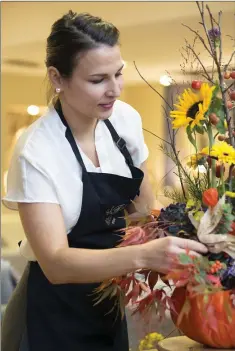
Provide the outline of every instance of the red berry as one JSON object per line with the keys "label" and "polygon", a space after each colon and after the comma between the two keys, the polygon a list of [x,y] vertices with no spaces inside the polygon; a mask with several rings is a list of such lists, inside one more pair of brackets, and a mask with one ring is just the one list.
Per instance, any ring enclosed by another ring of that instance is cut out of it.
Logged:
{"label": "red berry", "polygon": [[224,74],[224,78],[227,79],[229,79],[231,75],[230,76],[230,72],[225,72]]}
{"label": "red berry", "polygon": [[197,80],[193,80],[191,85],[193,89],[198,90],[201,88],[202,82]]}
{"label": "red berry", "polygon": [[211,124],[216,125],[218,124],[219,120],[218,116],[214,113],[212,113],[209,115],[209,119],[211,123]]}
{"label": "red berry", "polygon": [[230,77],[233,79],[235,79],[235,71],[233,71],[230,73]]}
{"label": "red berry", "polygon": [[219,141],[223,141],[227,138],[223,135],[219,135],[218,138]]}
{"label": "red berry", "polygon": [[228,101],[227,104],[228,109],[232,109],[233,105],[234,104],[230,101]]}
{"label": "red berry", "polygon": [[232,91],[229,95],[231,100],[234,101],[235,101],[235,91]]}

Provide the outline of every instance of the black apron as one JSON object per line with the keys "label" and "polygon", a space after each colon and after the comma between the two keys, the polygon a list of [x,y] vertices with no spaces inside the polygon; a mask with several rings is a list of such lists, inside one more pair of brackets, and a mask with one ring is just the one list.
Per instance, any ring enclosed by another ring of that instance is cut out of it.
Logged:
{"label": "black apron", "polygon": [[[129,351],[126,318],[122,319],[117,308],[112,309],[116,298],[106,298],[102,303],[95,305],[95,296],[94,291],[101,283],[83,284],[65,284],[53,285],[48,281],[37,262],[31,262],[28,282],[27,299],[27,327],[29,346],[30,351]],[[65,135],[82,169],[83,195],[81,211],[78,221],[68,236],[69,248],[106,249],[116,247],[123,232],[117,231],[125,227],[124,210],[139,193],[139,189],[143,178],[143,172],[134,166],[124,140],[120,138],[109,120],[104,121],[109,130],[115,143],[124,157],[132,173],[132,178],[125,177],[111,174],[87,172],[78,148],[71,131],[63,115],[61,108],[58,104],[56,109],[66,129]]]}

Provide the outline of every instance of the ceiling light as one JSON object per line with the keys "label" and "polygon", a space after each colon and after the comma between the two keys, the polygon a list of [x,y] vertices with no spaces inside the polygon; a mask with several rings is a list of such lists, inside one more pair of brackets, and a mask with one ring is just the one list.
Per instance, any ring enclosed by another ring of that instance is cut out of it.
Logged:
{"label": "ceiling light", "polygon": [[29,106],[28,106],[27,110],[28,114],[33,115],[31,116],[35,116],[38,115],[39,111],[39,107],[35,105],[31,105]]}
{"label": "ceiling light", "polygon": [[170,86],[172,82],[172,78],[171,77],[167,75],[164,75],[160,77],[160,83],[164,86]]}

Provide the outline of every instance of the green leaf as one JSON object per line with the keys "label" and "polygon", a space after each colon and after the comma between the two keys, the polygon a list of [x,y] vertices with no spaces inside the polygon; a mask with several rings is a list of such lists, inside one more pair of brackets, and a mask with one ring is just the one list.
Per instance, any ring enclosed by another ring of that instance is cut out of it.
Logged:
{"label": "green leaf", "polygon": [[214,85],[216,86],[213,92],[213,98],[215,98],[217,94],[220,90],[220,86],[218,82]]}
{"label": "green leaf", "polygon": [[195,148],[195,149],[197,148],[196,141],[193,137],[193,131],[192,131],[190,126],[191,125],[187,126],[186,130],[188,137],[189,140]]}
{"label": "green leaf", "polygon": [[204,127],[202,126],[196,125],[195,127],[195,131],[198,133],[203,135],[205,130],[204,131]]}
{"label": "green leaf", "polygon": [[216,85],[216,89],[214,90],[211,104],[207,112],[208,117],[212,112],[216,114],[219,119],[219,121],[215,127],[218,131],[221,134],[225,134],[226,130],[224,125],[225,115],[223,103],[222,99],[216,96],[218,92],[220,89],[218,85]]}
{"label": "green leaf", "polygon": [[221,109],[216,110],[215,112],[218,117],[219,117],[219,121],[216,126],[216,128],[220,134],[225,134],[226,130],[224,125],[225,117],[225,113],[222,105],[220,108]]}
{"label": "green leaf", "polygon": [[222,99],[217,97],[216,95],[218,92],[217,88],[216,88],[213,93],[212,100],[209,108],[206,114],[208,117],[212,112],[216,113],[216,111],[220,109],[222,105]]}
{"label": "green leaf", "polygon": [[190,257],[186,254],[182,253],[184,254],[181,254],[179,255],[179,259],[181,264],[189,264],[193,262],[191,257]]}

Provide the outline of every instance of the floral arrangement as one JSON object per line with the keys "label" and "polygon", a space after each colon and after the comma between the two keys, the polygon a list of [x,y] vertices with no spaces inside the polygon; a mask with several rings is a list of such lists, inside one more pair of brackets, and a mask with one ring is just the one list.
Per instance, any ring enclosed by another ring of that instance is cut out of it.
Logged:
{"label": "floral arrangement", "polygon": [[[166,277],[154,271],[144,270],[137,272],[131,272],[125,276],[117,277],[103,283],[98,289],[97,303],[107,296],[116,296],[121,312],[124,313],[124,309],[130,302],[134,309],[133,313],[139,313],[148,320],[154,310],[160,322],[164,317],[166,310],[170,310],[171,314],[176,316],[175,323],[180,327],[186,315],[190,314],[194,299],[198,296],[196,313],[203,314],[204,320],[200,323],[207,323],[214,332],[218,334],[218,319],[217,310],[218,300],[215,304],[214,296],[223,296],[223,308],[226,312],[223,323],[234,324],[235,318],[235,114],[235,70],[231,65],[235,52],[226,63],[223,61],[221,20],[222,13],[218,13],[218,21],[214,18],[208,6],[206,7],[209,17],[209,30],[205,18],[205,3],[197,3],[204,35],[188,27],[196,36],[192,45],[186,41],[185,53],[192,56],[197,65],[198,79],[188,83],[190,85],[183,92],[178,94],[176,104],[171,104],[144,79],[137,68],[138,72],[145,82],[161,96],[165,103],[165,115],[170,138],[160,145],[161,150],[173,161],[180,184],[180,188],[165,188],[164,193],[171,201],[167,207],[157,210],[152,209],[147,213],[140,215],[140,220],[133,224],[127,215],[125,233],[119,247],[140,244],[167,236],[175,236],[199,241],[208,247],[208,254],[200,257],[193,257],[187,252],[174,259],[181,264],[182,269],[173,269]],[[180,128],[184,130],[190,143],[196,151],[186,159],[181,159],[180,151],[176,149],[177,133]],[[205,336],[196,336],[188,331],[189,336],[200,342],[222,347],[235,347],[235,339],[231,340],[207,340]],[[204,65],[195,47],[196,42],[200,43],[210,56],[212,63],[212,69],[208,70]],[[169,295],[166,290],[183,289],[185,296],[181,305],[177,307],[176,294]],[[207,145],[200,149],[201,136]],[[165,284],[157,284],[160,277]],[[181,71],[186,72],[186,61]],[[149,344],[144,340],[142,346]]]}

